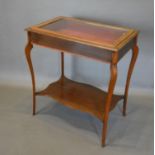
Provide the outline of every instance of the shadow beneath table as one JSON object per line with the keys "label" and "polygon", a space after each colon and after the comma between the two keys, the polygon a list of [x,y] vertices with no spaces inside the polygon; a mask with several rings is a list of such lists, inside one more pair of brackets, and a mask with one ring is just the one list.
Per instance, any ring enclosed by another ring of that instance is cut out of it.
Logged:
{"label": "shadow beneath table", "polygon": [[[143,104],[144,106],[138,103],[135,103],[135,100],[130,100],[128,107],[128,112],[126,117],[123,117],[120,108],[122,108],[122,102],[120,102],[114,110],[110,114],[108,126],[107,141],[107,146],[113,146],[118,148],[120,147],[134,149],[141,149],[141,145],[140,143],[142,139],[144,143],[147,138],[144,133],[148,130],[148,126],[145,125],[151,122],[151,115],[146,117],[144,114],[150,111],[150,106],[147,106],[144,102]],[[95,133],[98,137],[99,141],[101,140],[102,126],[102,122],[100,121],[96,118],[87,113],[79,112],[81,111],[71,109],[60,104],[55,101],[51,101],[53,102],[49,102],[42,108],[36,113],[39,115],[47,115],[61,119],[61,120],[75,128],[77,128]],[[151,132],[151,128],[149,128],[148,134],[149,133]]]}
{"label": "shadow beneath table", "polygon": [[81,112],[81,111],[70,108],[60,104],[55,101],[51,102],[48,102],[50,103],[39,110],[37,111],[37,115],[50,115],[58,118],[64,121],[72,126],[76,128],[81,128],[79,129],[87,130],[91,132],[95,132],[99,137],[101,136],[102,124],[102,122],[96,118],[92,116],[88,113]]}
{"label": "shadow beneath table", "polygon": [[[94,116],[90,115],[89,113],[85,113],[78,110],[73,109],[60,104],[55,101],[52,101],[47,104],[39,110],[38,110],[36,114],[41,115],[50,115],[58,118],[64,121],[72,126],[76,128],[78,128],[92,132],[96,133],[97,134],[99,138],[101,138],[102,130],[103,123],[98,119]],[[111,128],[117,124],[117,121],[120,119],[117,117],[122,117],[121,115],[120,108],[118,107],[112,115],[114,116],[109,118],[109,127],[110,125],[108,132],[110,132]]]}

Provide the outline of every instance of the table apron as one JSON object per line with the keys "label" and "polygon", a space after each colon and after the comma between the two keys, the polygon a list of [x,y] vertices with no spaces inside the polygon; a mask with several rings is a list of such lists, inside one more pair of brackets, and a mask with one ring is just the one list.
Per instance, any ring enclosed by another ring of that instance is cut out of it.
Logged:
{"label": "table apron", "polygon": [[131,49],[135,46],[136,46],[137,40],[137,39],[135,36],[134,38],[130,40],[127,44],[118,51],[118,61]]}
{"label": "table apron", "polygon": [[66,40],[59,38],[36,33],[34,32],[30,32],[30,38],[29,38],[32,43],[54,49],[65,52],[72,54],[73,54],[90,58],[104,62],[109,63],[111,63],[112,59],[112,53],[114,52],[107,50],[103,49],[79,43],[67,40]]}

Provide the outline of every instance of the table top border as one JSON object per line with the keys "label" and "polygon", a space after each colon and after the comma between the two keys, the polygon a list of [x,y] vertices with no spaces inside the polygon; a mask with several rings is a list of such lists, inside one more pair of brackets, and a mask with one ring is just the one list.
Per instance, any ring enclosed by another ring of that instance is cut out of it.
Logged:
{"label": "table top border", "polygon": [[[26,29],[26,31],[35,32],[41,34],[50,36],[60,38],[60,39],[64,39],[70,41],[76,42],[78,43],[87,45],[96,47],[105,49],[116,52],[120,50],[123,46],[138,34],[138,31],[124,27],[110,25],[104,24],[99,23],[85,20],[70,17],[66,17],[60,16],[53,19],[48,20],[39,24],[32,26]],[[81,21],[81,22],[97,26],[102,27],[107,27],[122,30],[128,30],[127,33],[119,38],[119,39],[114,42],[114,44],[104,44],[93,41],[88,40],[84,39],[80,39],[76,37],[72,36],[67,36],[51,30],[42,29],[41,27],[46,25],[50,23],[53,23],[59,20],[61,20],[64,19],[77,21]]]}

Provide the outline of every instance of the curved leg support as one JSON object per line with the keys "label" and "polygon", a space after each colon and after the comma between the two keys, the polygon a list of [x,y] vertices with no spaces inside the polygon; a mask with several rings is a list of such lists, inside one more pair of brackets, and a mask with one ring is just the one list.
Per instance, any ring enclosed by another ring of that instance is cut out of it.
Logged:
{"label": "curved leg support", "polygon": [[132,56],[130,64],[128,71],[128,73],[126,83],[125,91],[124,95],[123,110],[123,116],[126,116],[126,109],[127,105],[128,93],[130,81],[131,77],[134,67],[138,54],[138,50],[139,52],[138,47],[139,46],[135,45],[132,50]]}
{"label": "curved leg support", "polygon": [[110,106],[112,98],[113,92],[114,90],[117,77],[117,64],[111,64],[110,68],[111,72],[111,76],[108,89],[108,93],[105,106],[104,112],[103,123],[102,138],[102,146],[105,146],[106,138],[107,129],[108,123],[109,114]]}
{"label": "curved leg support", "polygon": [[33,47],[32,43],[28,40],[28,42],[25,48],[25,53],[26,57],[29,67],[31,75],[32,82],[32,86],[33,100],[33,115],[35,115],[36,106],[36,102],[35,89],[35,79],[33,67],[31,59],[31,50]]}

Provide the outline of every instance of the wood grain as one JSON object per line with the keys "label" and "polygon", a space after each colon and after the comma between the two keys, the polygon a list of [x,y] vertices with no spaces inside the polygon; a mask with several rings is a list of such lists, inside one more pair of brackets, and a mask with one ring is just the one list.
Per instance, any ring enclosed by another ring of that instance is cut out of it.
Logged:
{"label": "wood grain", "polygon": [[[72,108],[80,110],[84,112],[88,112],[88,113],[92,114],[97,117],[101,120],[103,121],[104,111],[105,102],[106,102],[107,93],[102,90],[99,89],[90,85],[73,81],[65,77],[49,85],[45,90],[38,92],[36,92],[36,95],[39,95],[48,96],[55,99],[56,100],[60,103]],[[110,111],[113,110],[117,103],[119,101],[124,98],[122,97],[124,96],[114,95],[113,94],[112,101],[110,107]],[[62,81],[63,79],[63,83],[62,85]]]}
{"label": "wood grain", "polygon": [[[62,104],[75,109],[92,114],[98,118],[103,122],[102,139],[102,146],[105,146],[106,142],[106,138],[110,111],[114,109],[118,102],[122,99],[124,100],[123,107],[123,115],[126,115],[126,110],[128,94],[129,86],[131,77],[138,54],[138,50],[137,41],[138,32],[135,30],[127,28],[119,27],[87,21],[73,18],[63,17],[57,17],[55,18],[44,22],[26,29],[28,34],[28,44],[26,45],[25,52],[31,74],[33,90],[33,115],[35,114],[36,104],[36,95],[47,96],[53,98]],[[108,92],[99,89],[87,84],[76,82],[66,78],[64,71],[64,53],[67,53],[75,55],[89,58],[110,64],[110,78],[108,88]],[[55,49],[61,53],[61,78],[57,81],[49,85],[46,89],[39,92],[35,92],[35,78],[30,53],[32,48],[34,44],[45,47]],[[123,95],[115,95],[113,94],[117,77],[117,64],[131,48],[133,53],[128,72],[126,84],[125,91]]]}
{"label": "wood grain", "polygon": [[64,39],[69,41],[73,41],[79,43],[87,45],[104,49],[108,50],[119,51],[124,45],[138,34],[138,32],[137,31],[132,29],[115,26],[108,25],[104,24],[100,24],[83,20],[81,20],[74,18],[62,17],[58,18],[58,16],[56,19],[48,22],[43,22],[45,23],[37,25],[27,28],[26,30],[31,32],[42,33],[42,34],[51,36],[56,37],[60,39]]}
{"label": "wood grain", "polygon": [[75,42],[62,39],[55,37],[45,35],[38,33],[30,32],[31,34],[31,42],[34,44],[49,48],[56,49],[56,52],[58,49],[58,53],[60,51],[78,56],[86,57],[94,60],[95,59],[102,62],[110,63],[112,60],[112,53],[114,52],[98,48],[82,44],[79,44]]}
{"label": "wood grain", "polygon": [[33,47],[33,45],[30,40],[30,33],[27,34],[28,38],[28,42],[25,48],[25,55],[27,60],[31,75],[32,83],[32,89],[33,103],[33,110],[32,111],[33,115],[35,115],[36,107],[36,103],[35,88],[36,90],[35,81],[35,76],[32,62],[31,57],[31,51]]}
{"label": "wood grain", "polygon": [[135,43],[135,45],[132,50],[132,56],[128,71],[126,83],[124,95],[123,111],[123,116],[126,116],[126,112],[127,102],[128,94],[130,81],[131,77],[134,67],[135,64],[138,56],[139,49],[137,45]]}

